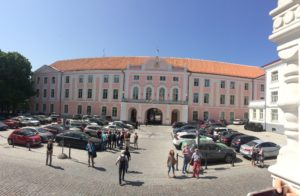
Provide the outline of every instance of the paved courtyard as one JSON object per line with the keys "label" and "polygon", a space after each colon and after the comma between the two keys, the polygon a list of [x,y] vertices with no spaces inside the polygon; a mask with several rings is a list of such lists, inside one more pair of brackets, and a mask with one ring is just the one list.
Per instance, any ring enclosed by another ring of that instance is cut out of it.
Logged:
{"label": "paved courtyard", "polygon": [[[45,145],[42,147],[34,148],[30,151],[24,147],[17,146],[13,148],[7,144],[6,138],[11,131],[0,132],[0,152],[1,156],[0,163],[0,195],[108,195],[209,195],[224,195],[233,196],[245,195],[249,192],[266,188],[271,186],[271,181],[270,174],[266,168],[263,169],[252,167],[250,161],[245,159],[238,155],[239,160],[234,167],[228,164],[220,164],[208,165],[208,169],[204,173],[199,179],[191,178],[191,174],[186,176],[177,171],[177,178],[168,178],[166,164],[167,154],[170,149],[174,149],[171,138],[171,127],[165,126],[143,126],[138,130],[139,136],[139,144],[140,150],[132,150],[132,160],[130,163],[129,172],[125,177],[126,183],[122,187],[118,183],[118,171],[115,162],[120,152],[116,151],[98,152],[95,162],[96,168],[91,168],[87,166],[87,155],[84,150],[72,149],[72,159],[61,160],[56,157],[61,151],[61,147],[54,145],[53,167],[45,166]],[[278,137],[280,141],[284,142],[284,136],[271,134],[270,139]],[[267,165],[275,164],[275,160],[267,160]],[[179,170],[183,160],[179,159]],[[68,153],[68,149],[64,148],[65,152]],[[236,130],[242,128],[234,127]]]}

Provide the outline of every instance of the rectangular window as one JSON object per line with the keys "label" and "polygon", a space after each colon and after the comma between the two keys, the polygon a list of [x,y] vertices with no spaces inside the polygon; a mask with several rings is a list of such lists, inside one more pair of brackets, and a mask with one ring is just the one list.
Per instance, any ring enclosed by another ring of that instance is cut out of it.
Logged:
{"label": "rectangular window", "polygon": [[51,89],[51,98],[54,98],[55,97],[55,93],[54,89]]}
{"label": "rectangular window", "polygon": [[91,115],[91,106],[87,106],[87,115]]}
{"label": "rectangular window", "polygon": [[194,86],[199,86],[199,78],[194,78]]}
{"label": "rectangular window", "polygon": [[104,75],[103,82],[104,83],[108,83],[109,81],[109,75]]}
{"label": "rectangular window", "polygon": [[265,85],[263,84],[261,84],[260,88],[261,86],[261,92],[264,92],[265,90]]}
{"label": "rectangular window", "polygon": [[135,81],[139,80],[139,75],[134,75],[134,79]]}
{"label": "rectangular window", "polygon": [[275,82],[278,81],[278,71],[275,71],[271,73],[271,82]]}
{"label": "rectangular window", "polygon": [[88,83],[93,83],[93,76],[92,75],[88,75]]}
{"label": "rectangular window", "polygon": [[234,112],[230,112],[230,119],[231,123],[235,118],[235,116]]}
{"label": "rectangular window", "polygon": [[114,89],[113,92],[113,99],[117,100],[118,98],[118,89]]}
{"label": "rectangular window", "polygon": [[235,89],[235,83],[236,82],[232,81],[230,83],[230,89]]}
{"label": "rectangular window", "polygon": [[112,109],[112,117],[117,117],[117,109],[118,108],[114,107]]}
{"label": "rectangular window", "polygon": [[45,77],[44,78],[44,84],[47,84],[47,79],[49,78]]}
{"label": "rectangular window", "polygon": [[65,98],[69,98],[69,89],[65,89]]}
{"label": "rectangular window", "polygon": [[278,110],[276,109],[271,109],[271,121],[278,121]]}
{"label": "rectangular window", "polygon": [[54,111],[54,104],[50,104],[50,113],[53,113]]}
{"label": "rectangular window", "polygon": [[223,79],[220,84],[220,88],[225,88],[225,81]]}
{"label": "rectangular window", "polygon": [[249,105],[249,98],[250,97],[246,96],[244,98],[244,105]]}
{"label": "rectangular window", "polygon": [[271,103],[277,103],[278,99],[278,91],[275,91],[271,92]]}
{"label": "rectangular window", "polygon": [[160,76],[160,81],[166,81],[166,77],[164,76]]}
{"label": "rectangular window", "polygon": [[193,121],[197,121],[198,119],[198,111],[193,111],[193,116],[192,114],[193,118]]}
{"label": "rectangular window", "polygon": [[82,114],[82,106],[80,105],[78,105],[77,110],[77,114]]}
{"label": "rectangular window", "polygon": [[66,76],[65,79],[65,83],[70,83],[70,76]]}
{"label": "rectangular window", "polygon": [[114,75],[114,83],[119,83],[119,75]]}
{"label": "rectangular window", "polygon": [[210,80],[209,79],[205,79],[204,84],[205,87],[209,87],[210,85]]}
{"label": "rectangular window", "polygon": [[234,105],[235,103],[235,96],[234,95],[230,95],[230,105]]}
{"label": "rectangular window", "polygon": [[83,83],[84,81],[84,77],[85,76],[81,75],[79,77],[79,83]]}
{"label": "rectangular window", "polygon": [[209,112],[207,111],[206,110],[203,114],[203,120],[205,121],[209,119]]}
{"label": "rectangular window", "polygon": [[225,112],[221,112],[220,115],[220,120],[225,120]]}
{"label": "rectangular window", "polygon": [[198,103],[199,101],[199,94],[198,93],[194,93],[193,96],[193,103]]}
{"label": "rectangular window", "polygon": [[43,91],[43,97],[46,98],[47,96],[47,90],[45,88]]}
{"label": "rectangular window", "polygon": [[38,85],[40,81],[40,77],[38,77],[37,79],[37,83]]}
{"label": "rectangular window", "polygon": [[220,95],[220,104],[225,104],[225,95]]}
{"label": "rectangular window", "polygon": [[246,83],[244,85],[244,90],[249,90],[249,85],[250,84]]}
{"label": "rectangular window", "polygon": [[87,96],[88,99],[91,99],[92,97],[92,89],[88,89]]}
{"label": "rectangular window", "polygon": [[55,84],[55,77],[52,77],[52,84]]}
{"label": "rectangular window", "polygon": [[68,105],[64,105],[64,113],[67,114],[68,112]]}
{"label": "rectangular window", "polygon": [[37,102],[35,105],[35,111],[38,112],[39,110],[39,104]]}
{"label": "rectangular window", "polygon": [[42,106],[42,110],[45,114],[46,110],[46,104],[43,104]]}
{"label": "rectangular window", "polygon": [[78,89],[78,98],[82,98],[82,89]]}
{"label": "rectangular window", "polygon": [[253,119],[256,119],[256,109],[253,109]]}
{"label": "rectangular window", "polygon": [[205,93],[207,94],[204,94],[204,103],[208,104],[209,102],[209,94]]}
{"label": "rectangular window", "polygon": [[101,112],[102,116],[106,116],[107,112],[107,107],[105,106],[103,106]]}
{"label": "rectangular window", "polygon": [[179,80],[179,77],[173,77],[173,81],[176,82],[180,81]]}
{"label": "rectangular window", "polygon": [[38,88],[37,90],[36,88],[36,97],[39,97],[39,93],[40,93]]}
{"label": "rectangular window", "polygon": [[152,76],[147,76],[147,80],[150,81],[152,81]]}
{"label": "rectangular window", "polygon": [[102,97],[103,99],[107,99],[108,97],[108,89],[103,89],[103,93]]}
{"label": "rectangular window", "polygon": [[263,120],[263,109],[259,109],[260,114],[259,117],[260,120]]}

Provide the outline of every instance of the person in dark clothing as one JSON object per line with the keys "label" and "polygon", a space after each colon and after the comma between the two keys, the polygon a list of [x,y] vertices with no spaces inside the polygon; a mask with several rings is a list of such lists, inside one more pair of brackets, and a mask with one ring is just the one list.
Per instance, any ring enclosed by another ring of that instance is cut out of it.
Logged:
{"label": "person in dark clothing", "polygon": [[127,163],[128,165],[128,160],[126,156],[125,157],[125,152],[124,149],[121,153],[121,154],[118,158],[116,162],[116,165],[119,165],[119,183],[121,186],[122,182],[123,181],[124,181],[126,166]]}
{"label": "person in dark clothing", "polygon": [[128,161],[126,167],[126,174],[128,172],[129,164],[130,159],[131,161],[131,156],[129,150],[129,149],[127,146],[125,149],[125,153],[124,153],[127,158]]}
{"label": "person in dark clothing", "polygon": [[112,148],[116,148],[116,144],[117,140],[116,132],[114,131],[112,134]]}
{"label": "person in dark clothing", "polygon": [[107,137],[108,143],[108,147],[111,151],[112,147],[112,133],[113,132],[109,131]]}
{"label": "person in dark clothing", "polygon": [[48,165],[48,157],[50,159],[49,162],[49,166],[53,165],[52,164],[52,160],[53,148],[53,144],[52,139],[49,139],[47,146],[47,150],[46,157],[47,155],[46,160],[46,165]]}

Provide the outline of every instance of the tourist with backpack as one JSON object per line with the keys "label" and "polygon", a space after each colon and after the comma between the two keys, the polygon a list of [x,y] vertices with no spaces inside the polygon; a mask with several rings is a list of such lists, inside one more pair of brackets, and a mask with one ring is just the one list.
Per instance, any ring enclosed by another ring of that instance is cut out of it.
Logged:
{"label": "tourist with backpack", "polygon": [[131,155],[129,151],[129,149],[127,146],[125,149],[125,153],[124,153],[127,158],[128,161],[126,167],[126,174],[128,172],[129,164],[130,159],[131,161]]}
{"label": "tourist with backpack", "polygon": [[119,184],[121,185],[124,180],[126,168],[127,163],[128,165],[128,160],[126,156],[125,155],[125,150],[123,150],[122,149],[121,154],[118,158],[116,162],[116,165],[120,166],[119,167]]}
{"label": "tourist with backpack", "polygon": [[92,162],[92,167],[94,167],[94,157],[95,159],[97,155],[96,154],[96,150],[94,145],[91,140],[89,140],[87,145],[86,148],[86,149],[88,153],[88,167],[90,167],[90,162]]}

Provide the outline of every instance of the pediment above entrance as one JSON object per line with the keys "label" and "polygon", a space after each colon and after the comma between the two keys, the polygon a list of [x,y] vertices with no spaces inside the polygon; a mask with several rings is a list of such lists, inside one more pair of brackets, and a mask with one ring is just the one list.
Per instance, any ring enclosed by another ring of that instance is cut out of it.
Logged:
{"label": "pediment above entrance", "polygon": [[52,73],[56,73],[59,72],[59,71],[55,69],[50,66],[46,65],[45,65],[41,67],[34,72],[36,74]]}

